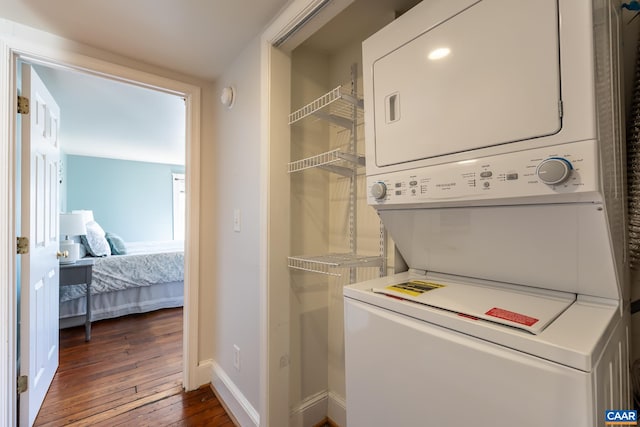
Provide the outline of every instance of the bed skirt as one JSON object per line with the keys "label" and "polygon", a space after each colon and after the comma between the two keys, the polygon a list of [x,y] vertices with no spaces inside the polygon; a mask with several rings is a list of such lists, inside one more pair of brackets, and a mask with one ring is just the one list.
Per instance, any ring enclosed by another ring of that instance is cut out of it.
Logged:
{"label": "bed skirt", "polygon": [[[184,303],[184,281],[178,281],[134,288],[98,294],[92,294],[92,321],[107,319],[131,314],[148,312],[164,308],[182,307]],[[84,325],[86,301],[85,296],[60,303],[60,329]]]}

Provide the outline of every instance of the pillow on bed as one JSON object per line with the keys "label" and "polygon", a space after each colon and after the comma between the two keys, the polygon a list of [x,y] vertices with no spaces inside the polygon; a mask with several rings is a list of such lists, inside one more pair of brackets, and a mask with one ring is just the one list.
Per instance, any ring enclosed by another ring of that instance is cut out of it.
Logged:
{"label": "pillow on bed", "polygon": [[113,255],[122,255],[126,254],[126,247],[124,241],[120,236],[113,234],[109,232],[106,232],[105,237],[107,240],[110,247],[111,253]]}
{"label": "pillow on bed", "polygon": [[105,233],[101,226],[96,221],[90,221],[86,223],[86,228],[87,232],[86,236],[81,236],[81,240],[90,255],[95,257],[99,257],[111,255],[111,250],[108,242],[105,237]]}

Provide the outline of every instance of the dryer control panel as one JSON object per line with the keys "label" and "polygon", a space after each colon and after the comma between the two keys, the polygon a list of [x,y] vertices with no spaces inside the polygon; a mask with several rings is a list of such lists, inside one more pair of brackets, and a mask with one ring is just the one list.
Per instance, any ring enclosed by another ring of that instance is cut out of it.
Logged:
{"label": "dryer control panel", "polygon": [[555,146],[498,155],[372,176],[367,176],[368,203],[375,206],[430,203],[436,202],[505,199],[509,198],[518,199],[542,196],[557,198],[557,202],[598,200],[596,141],[583,141]]}

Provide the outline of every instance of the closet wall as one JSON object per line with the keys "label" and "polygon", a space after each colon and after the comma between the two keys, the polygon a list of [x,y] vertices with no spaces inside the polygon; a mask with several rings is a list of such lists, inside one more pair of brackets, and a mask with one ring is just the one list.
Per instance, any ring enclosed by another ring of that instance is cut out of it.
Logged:
{"label": "closet wall", "polygon": [[[310,400],[314,401],[323,396],[327,389],[328,291],[329,276],[291,269],[290,332],[290,384],[289,393],[294,415],[303,419]],[[331,212],[329,200],[329,176],[327,172],[316,168],[291,173],[291,255],[304,255],[323,254],[329,252],[329,219]],[[292,95],[291,104],[294,108],[301,107],[326,92],[329,81],[328,55],[299,49],[292,57],[291,90]],[[291,126],[291,161],[306,158],[328,150],[330,142],[328,125],[319,120],[309,117]]]}
{"label": "closet wall", "polygon": [[[292,409],[291,426],[312,426],[327,416],[342,427],[346,426],[346,399],[344,361],[343,287],[351,281],[350,268],[338,268],[330,271],[338,276],[291,270],[290,295],[290,405]],[[291,105],[293,112],[341,84],[347,91],[351,90],[352,68],[355,64],[358,97],[363,98],[361,42],[419,1],[381,1],[374,4],[365,0],[355,2],[291,53]],[[291,184],[291,255],[317,255],[329,253],[348,253],[350,249],[349,201],[351,188],[351,179],[319,168],[311,168],[290,174]],[[342,147],[348,150],[350,131],[317,118],[309,117],[291,126],[291,162]],[[379,256],[381,252],[381,230],[378,216],[366,202],[365,168],[357,168],[356,236],[358,255]],[[381,267],[355,268],[355,281],[362,281],[381,275]],[[356,130],[356,153],[364,154],[364,121],[361,113]],[[385,269],[394,267],[393,243],[387,240]]]}

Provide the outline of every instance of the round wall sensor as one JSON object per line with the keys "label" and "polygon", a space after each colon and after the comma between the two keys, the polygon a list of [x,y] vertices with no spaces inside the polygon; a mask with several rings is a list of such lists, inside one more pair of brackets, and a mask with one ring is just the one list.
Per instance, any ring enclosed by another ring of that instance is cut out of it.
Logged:
{"label": "round wall sensor", "polygon": [[235,88],[231,86],[229,86],[224,88],[223,87],[220,98],[220,102],[228,108],[232,108],[234,104],[235,100]]}

